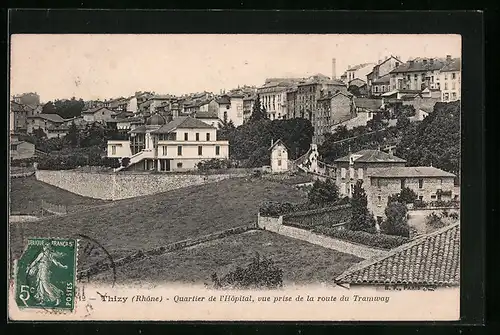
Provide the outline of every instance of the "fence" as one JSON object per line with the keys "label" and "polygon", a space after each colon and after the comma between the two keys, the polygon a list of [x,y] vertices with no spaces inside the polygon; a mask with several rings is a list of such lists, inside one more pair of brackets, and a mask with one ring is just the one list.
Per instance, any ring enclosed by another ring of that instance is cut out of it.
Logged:
{"label": "fence", "polygon": [[67,206],[65,205],[59,205],[50,203],[44,200],[41,200],[41,209],[49,213],[57,215],[63,215],[67,214]]}

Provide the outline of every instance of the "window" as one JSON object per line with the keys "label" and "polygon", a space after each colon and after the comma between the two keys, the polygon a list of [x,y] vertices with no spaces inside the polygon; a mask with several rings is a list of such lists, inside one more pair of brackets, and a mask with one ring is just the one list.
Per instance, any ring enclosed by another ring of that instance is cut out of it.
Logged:
{"label": "window", "polygon": [[210,133],[207,133],[206,136],[206,141],[210,141]]}
{"label": "window", "polygon": [[[10,150],[17,150],[18,146],[17,144],[11,144],[10,146]],[[115,146],[111,147],[114,148],[114,147]]]}
{"label": "window", "polygon": [[354,190],[354,184],[351,184],[350,187],[350,194],[353,194]]}
{"label": "window", "polygon": [[452,79],[456,79],[456,73],[452,73]]}
{"label": "window", "polygon": [[379,186],[379,180],[376,178],[370,178],[371,180],[370,179],[371,183],[371,186]]}
{"label": "window", "polygon": [[423,196],[421,195],[417,197],[419,198],[418,199],[421,201],[423,200]]}
{"label": "window", "polygon": [[423,179],[420,179],[418,180],[419,188],[420,189],[424,188],[423,187]]}
{"label": "window", "polygon": [[444,79],[445,80],[449,79],[448,78],[446,73],[445,72]]}
{"label": "window", "polygon": [[116,155],[116,146],[113,145],[111,148],[112,149],[111,152],[112,150],[112,155]]}
{"label": "window", "polygon": [[354,168],[350,168],[350,179],[354,179],[355,172]]}
{"label": "window", "polygon": [[455,90],[456,88],[456,83],[454,82],[452,82],[452,90]]}
{"label": "window", "polygon": [[184,133],[184,140],[187,141],[188,141],[188,133]]}
{"label": "window", "polygon": [[455,100],[457,99],[457,95],[454,91],[452,94],[452,99]]}
{"label": "window", "polygon": [[358,179],[363,179],[363,170],[362,168],[358,168]]}
{"label": "window", "polygon": [[341,168],[341,178],[345,178],[346,176],[346,169],[345,168]]}
{"label": "window", "polygon": [[449,83],[445,82],[444,89],[447,90],[448,88],[448,84]]}
{"label": "window", "polygon": [[431,199],[434,200],[436,199],[436,195],[431,195]]}
{"label": "window", "polygon": [[400,182],[401,186],[401,189],[405,188],[405,181],[406,181],[403,177]]}
{"label": "window", "polygon": [[182,168],[183,165],[182,162],[178,162],[177,164],[177,168]]}
{"label": "window", "polygon": [[177,154],[178,156],[182,156],[182,146],[178,146],[177,149]]}
{"label": "window", "polygon": [[378,197],[378,202],[381,203],[381,199],[382,201],[380,194]]}
{"label": "window", "polygon": [[167,146],[163,146],[163,156],[166,156],[167,154]]}
{"label": "window", "polygon": [[280,158],[277,162],[277,165],[280,166],[281,166],[281,160]]}
{"label": "window", "polygon": [[449,99],[449,94],[448,93],[444,93],[444,98],[443,99],[444,101],[448,101]]}
{"label": "window", "polygon": [[199,156],[203,155],[203,147],[202,146],[198,146],[198,154]]}
{"label": "window", "polygon": [[196,141],[199,141],[199,133],[196,133],[195,135]]}
{"label": "window", "polygon": [[220,155],[220,146],[216,146],[215,149],[215,155],[218,155],[216,156]]}

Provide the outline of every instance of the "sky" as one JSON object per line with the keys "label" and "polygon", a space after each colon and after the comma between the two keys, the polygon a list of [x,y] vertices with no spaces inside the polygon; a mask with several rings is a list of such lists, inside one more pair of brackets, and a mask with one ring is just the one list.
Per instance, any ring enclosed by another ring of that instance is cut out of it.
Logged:
{"label": "sky", "polygon": [[461,57],[461,37],[457,35],[340,35],[327,34],[277,35],[182,35],[34,35],[11,35],[11,95],[27,92],[37,92],[43,102],[74,97],[86,100],[112,98],[132,95],[138,91],[153,91],[159,94],[180,94],[208,91],[216,93],[245,85],[261,86],[268,77],[305,76],[321,73],[332,77],[332,59],[336,58],[336,76],[340,77],[349,65],[375,62],[391,54],[400,56],[402,61],[417,57]]}

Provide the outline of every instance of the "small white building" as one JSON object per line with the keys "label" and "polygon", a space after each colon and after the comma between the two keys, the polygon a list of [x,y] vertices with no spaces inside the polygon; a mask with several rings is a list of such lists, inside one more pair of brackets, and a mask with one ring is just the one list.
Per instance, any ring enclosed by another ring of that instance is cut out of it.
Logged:
{"label": "small white building", "polygon": [[275,142],[272,142],[271,146],[269,149],[271,152],[271,169],[272,173],[282,173],[288,171],[288,150],[287,148],[281,139],[280,139]]}

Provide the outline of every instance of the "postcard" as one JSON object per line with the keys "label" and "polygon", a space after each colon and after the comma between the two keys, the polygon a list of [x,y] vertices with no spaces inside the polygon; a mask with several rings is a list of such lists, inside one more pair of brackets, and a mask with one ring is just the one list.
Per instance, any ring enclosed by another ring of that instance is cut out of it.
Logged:
{"label": "postcard", "polygon": [[10,72],[9,251],[9,319],[23,321],[56,320],[167,321],[449,321],[460,319],[460,201],[461,35],[239,34],[15,34],[11,36]]}

